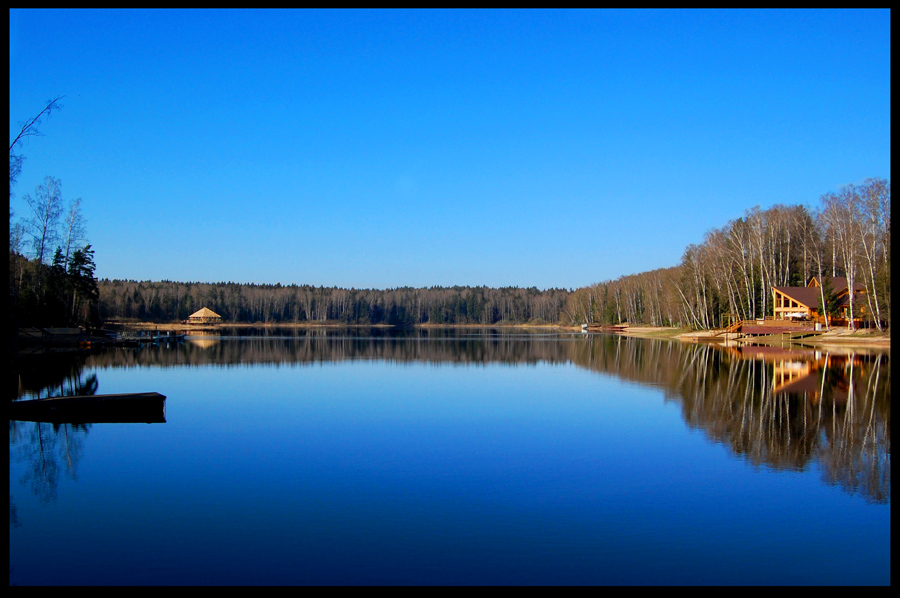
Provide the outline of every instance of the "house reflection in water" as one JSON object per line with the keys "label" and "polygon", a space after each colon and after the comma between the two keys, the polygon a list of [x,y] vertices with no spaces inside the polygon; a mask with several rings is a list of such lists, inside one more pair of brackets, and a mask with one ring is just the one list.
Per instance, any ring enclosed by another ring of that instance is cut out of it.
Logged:
{"label": "house reflection in water", "polygon": [[772,389],[774,393],[810,393],[820,390],[820,377],[812,375],[824,364],[826,358],[821,352],[805,348],[787,348],[763,345],[726,346],[726,351],[734,358],[738,360],[747,360],[762,361],[772,364],[773,385]]}
{"label": "house reflection in water", "polygon": [[772,365],[772,393],[778,395],[800,395],[813,405],[817,405],[826,391],[835,404],[841,405],[847,402],[851,388],[852,370],[864,366],[865,356],[854,352],[840,353],[800,347],[789,348],[761,345],[745,345],[736,347],[727,347],[726,350],[734,359],[762,361]]}

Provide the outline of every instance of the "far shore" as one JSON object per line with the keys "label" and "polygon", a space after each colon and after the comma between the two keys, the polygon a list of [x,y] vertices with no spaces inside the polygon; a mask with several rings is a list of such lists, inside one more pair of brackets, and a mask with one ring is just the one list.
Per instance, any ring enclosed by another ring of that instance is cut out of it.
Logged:
{"label": "far shore", "polygon": [[[751,341],[733,334],[715,336],[718,331],[692,331],[679,328],[646,326],[635,325],[627,327],[615,333],[624,336],[671,339],[686,342],[715,342],[719,341],[752,342],[788,342],[804,344],[854,346],[890,348],[890,334],[866,329],[852,332],[844,328],[836,328],[816,336],[786,341],[776,338],[758,337]],[[117,326],[131,329],[190,332],[200,333],[214,331],[221,327],[240,328],[391,328],[395,327],[387,324],[369,325],[352,325],[328,322],[276,323],[238,323],[226,322],[216,325],[200,325],[177,323],[121,322]],[[493,325],[471,324],[419,324],[413,328],[436,329],[440,328],[455,329],[511,328],[520,329],[543,329],[581,331],[579,327],[574,327],[546,324],[497,324]]]}
{"label": "far shore", "polygon": [[890,334],[867,330],[850,331],[845,328],[835,328],[818,335],[790,340],[782,340],[779,335],[773,335],[766,337],[741,338],[741,334],[724,334],[715,336],[719,331],[715,330],[707,331],[685,331],[681,329],[673,328],[634,326],[625,329],[620,333],[627,336],[651,337],[656,338],[665,337],[677,339],[686,342],[713,341],[717,340],[743,342],[775,342],[779,343],[786,342],[808,345],[814,344],[823,346],[833,344],[845,347],[856,346],[890,348]]}

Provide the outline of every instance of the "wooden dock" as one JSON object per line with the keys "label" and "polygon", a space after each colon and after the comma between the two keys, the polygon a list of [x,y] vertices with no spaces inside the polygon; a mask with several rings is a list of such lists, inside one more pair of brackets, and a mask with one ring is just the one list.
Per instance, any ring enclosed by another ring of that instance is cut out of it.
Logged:
{"label": "wooden dock", "polygon": [[84,330],[76,328],[72,329],[57,329],[31,328],[18,330],[19,344],[24,347],[50,347],[55,348],[88,349],[104,346],[129,346],[158,345],[162,343],[177,343],[185,340],[185,333],[174,331],[163,332],[150,330],[133,330],[117,331],[98,329]]}
{"label": "wooden dock", "polygon": [[10,401],[9,406],[9,418],[14,420],[59,423],[165,423],[165,395],[155,392],[131,393],[98,395],[65,396],[19,401]]}
{"label": "wooden dock", "polygon": [[812,327],[785,326],[769,325],[746,324],[740,328],[740,332],[745,335],[782,335],[784,334],[799,335],[813,334],[817,331]]}
{"label": "wooden dock", "polygon": [[158,344],[161,342],[182,342],[185,338],[185,333],[180,333],[170,334],[169,332],[162,334],[158,332],[147,331],[147,334],[143,331],[124,331],[117,334],[109,340],[110,344],[127,345]]}
{"label": "wooden dock", "polygon": [[763,320],[744,320],[736,322],[725,328],[717,331],[712,336],[718,336],[724,334],[740,334],[746,336],[760,336],[779,335],[792,338],[798,338],[822,334],[822,330],[816,330],[814,324],[804,323],[797,323],[786,321],[765,319]]}
{"label": "wooden dock", "polygon": [[611,333],[624,332],[629,326],[629,324],[601,325],[597,325],[591,324],[586,327],[587,332],[604,332]]}

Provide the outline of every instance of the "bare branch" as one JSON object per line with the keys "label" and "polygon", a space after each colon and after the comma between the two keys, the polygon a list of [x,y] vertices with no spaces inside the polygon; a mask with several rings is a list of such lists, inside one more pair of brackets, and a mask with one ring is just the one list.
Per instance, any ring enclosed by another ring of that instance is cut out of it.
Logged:
{"label": "bare branch", "polygon": [[12,153],[16,145],[20,143],[23,138],[29,136],[38,136],[42,135],[36,128],[42,118],[45,114],[49,116],[53,110],[63,108],[58,102],[65,96],[60,96],[48,101],[47,105],[34,117],[24,125],[16,137],[10,145],[10,153]]}
{"label": "bare branch", "polygon": [[12,189],[21,171],[24,156],[14,152],[16,146],[20,144],[23,138],[30,136],[38,136],[42,135],[37,128],[41,118],[45,115],[50,115],[54,109],[59,109],[62,107],[58,102],[65,96],[59,96],[54,99],[50,100],[41,112],[25,124],[10,145],[9,158],[9,169],[10,197],[12,197]]}

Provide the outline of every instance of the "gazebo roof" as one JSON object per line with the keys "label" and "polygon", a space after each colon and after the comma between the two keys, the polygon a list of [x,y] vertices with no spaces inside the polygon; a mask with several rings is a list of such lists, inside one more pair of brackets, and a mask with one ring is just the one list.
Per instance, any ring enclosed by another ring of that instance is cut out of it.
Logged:
{"label": "gazebo roof", "polygon": [[204,307],[199,310],[190,316],[190,318],[220,318],[220,316],[211,310],[205,307]]}

